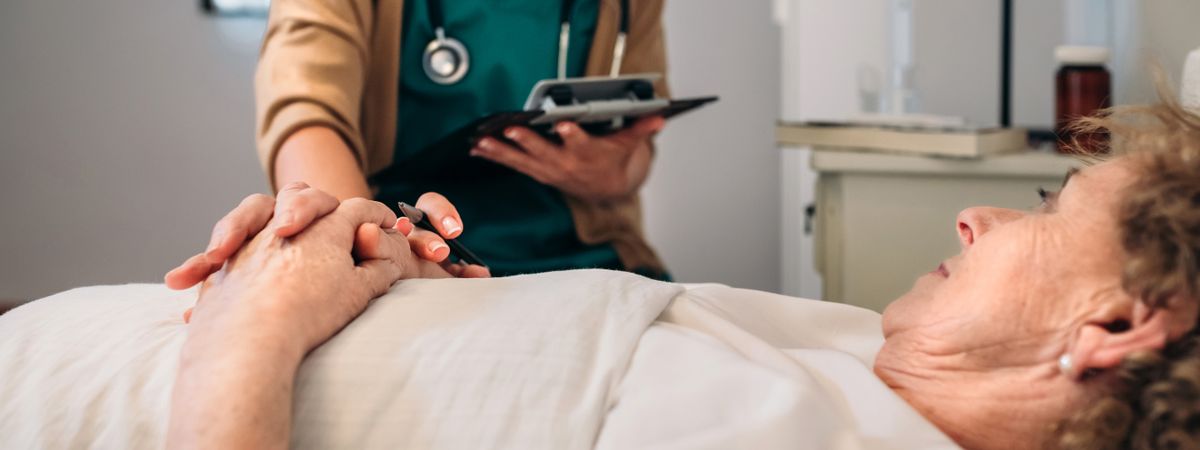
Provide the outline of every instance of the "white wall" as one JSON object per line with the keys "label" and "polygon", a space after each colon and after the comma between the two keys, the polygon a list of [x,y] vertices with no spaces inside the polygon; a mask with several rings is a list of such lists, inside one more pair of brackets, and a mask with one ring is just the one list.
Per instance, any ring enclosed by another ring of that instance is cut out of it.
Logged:
{"label": "white wall", "polygon": [[[25,0],[4,0],[0,7],[0,299],[30,299],[82,284],[161,281],[162,272],[204,245],[211,225],[242,196],[265,188],[253,150],[252,72],[256,56],[257,31],[251,31],[249,41],[223,38],[214,21],[199,14],[197,1],[110,0],[105,2]],[[221,26],[235,28],[246,23],[222,22]]]}
{"label": "white wall", "polygon": [[1054,48],[1063,43],[1064,33],[1062,29],[1064,21],[1063,3],[1058,1],[1032,0],[1018,0],[1014,2],[1013,61],[1013,96],[1011,105],[1014,125],[1051,130],[1054,123],[1054,79],[1057,68],[1053,52]]}
{"label": "white wall", "polygon": [[914,4],[915,83],[919,94],[920,110],[924,112],[964,116],[973,123],[994,125],[999,122],[1000,2],[995,0],[916,0]]}
{"label": "white wall", "polygon": [[[998,0],[916,0],[915,5],[916,83],[920,94],[922,111],[931,113],[964,116],[973,123],[988,126],[998,125],[1000,118],[1000,98],[1001,8]],[[1011,109],[1014,125],[1045,129],[1052,129],[1054,108],[1053,80],[1057,66],[1053,54],[1054,47],[1064,43],[1064,2],[1041,0],[1014,0],[1013,17],[1012,90]]]}
{"label": "white wall", "polygon": [[[1200,46],[1200,28],[1194,25],[1200,16],[1200,3],[1193,0],[1068,0],[1014,0],[1013,118],[1015,125],[1046,129],[1053,125],[1054,77],[1058,67],[1053,55],[1054,47],[1064,44],[1103,44],[1096,42],[1069,42],[1089,33],[1108,31],[1112,34],[1113,59],[1109,66],[1113,76],[1114,101],[1120,105],[1155,101],[1151,67],[1159,64],[1173,80],[1178,80],[1185,54]],[[995,0],[916,0],[917,82],[925,112],[965,116],[980,124],[995,123],[998,117],[999,98],[991,93],[999,89],[999,2]],[[1093,24],[1086,19],[1072,18],[1068,14],[1091,14],[1102,16],[1105,7],[1112,7],[1109,24]],[[1092,29],[1070,31],[1082,23]]]}
{"label": "white wall", "polygon": [[775,291],[779,289],[778,153],[774,143],[774,125],[779,115],[779,34],[771,19],[770,1],[676,0],[667,2],[666,23],[670,79],[674,96],[720,95],[720,102],[672,122],[661,135],[655,168],[644,191],[647,233],[678,280],[689,282],[719,282],[741,287]]}
{"label": "white wall", "polygon": [[[211,225],[243,196],[267,188],[254,155],[252,77],[262,22],[250,19],[213,19],[199,14],[196,0],[69,2],[38,0],[0,1],[0,299],[32,299],[78,285],[159,281],[163,272],[204,245]],[[777,110],[776,36],[770,24],[767,1],[747,5],[711,0],[670,1],[666,18],[675,92],[680,95],[721,94],[719,105],[683,118],[664,133],[657,168],[645,192],[650,236],[681,280],[721,282],[764,289],[777,289],[777,224],[772,126]],[[717,212],[732,207],[740,216],[723,218]]]}
{"label": "white wall", "polygon": [[1167,76],[1175,82],[1179,81],[1186,55],[1192,50],[1200,48],[1200,27],[1196,24],[1200,16],[1200,2],[1193,0],[1155,0],[1141,2],[1140,21],[1138,26],[1141,55],[1131,60],[1130,64],[1134,66],[1133,70],[1141,69],[1141,75],[1130,78],[1123,87],[1128,94],[1128,101],[1152,101],[1156,96],[1151,76],[1147,76],[1148,68],[1155,64],[1161,65]]}

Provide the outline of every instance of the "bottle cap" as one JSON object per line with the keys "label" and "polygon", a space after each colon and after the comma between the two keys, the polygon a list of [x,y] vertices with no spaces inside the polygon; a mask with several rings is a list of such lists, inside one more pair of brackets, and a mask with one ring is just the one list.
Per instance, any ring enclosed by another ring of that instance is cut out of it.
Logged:
{"label": "bottle cap", "polygon": [[1058,46],[1055,50],[1055,57],[1058,62],[1063,65],[1103,65],[1109,62],[1110,52],[1108,48],[1096,46]]}

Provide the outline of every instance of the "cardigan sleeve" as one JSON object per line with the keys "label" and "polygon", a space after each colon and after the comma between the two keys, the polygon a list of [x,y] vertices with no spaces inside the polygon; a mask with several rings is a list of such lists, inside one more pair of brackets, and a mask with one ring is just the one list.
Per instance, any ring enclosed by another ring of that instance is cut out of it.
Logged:
{"label": "cardigan sleeve", "polygon": [[664,0],[630,0],[629,25],[626,53],[620,72],[628,74],[647,73],[659,73],[663,76],[655,83],[656,93],[659,97],[670,97],[667,79],[667,60],[663,21]]}
{"label": "cardigan sleeve", "polygon": [[274,0],[272,4],[255,77],[256,117],[256,146],[260,160],[273,188],[275,184],[274,162],[282,143],[293,133],[302,128],[315,125],[326,126],[338,132],[352,150],[361,168],[367,159],[360,121],[362,94],[367,76],[372,8],[371,0]]}

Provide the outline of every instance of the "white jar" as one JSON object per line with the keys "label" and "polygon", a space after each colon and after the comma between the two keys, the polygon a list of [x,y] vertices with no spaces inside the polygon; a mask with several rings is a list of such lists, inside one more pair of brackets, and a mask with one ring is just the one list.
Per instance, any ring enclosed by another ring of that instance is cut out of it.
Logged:
{"label": "white jar", "polygon": [[1189,54],[1184,67],[1181,86],[1181,99],[1184,107],[1200,113],[1200,47]]}

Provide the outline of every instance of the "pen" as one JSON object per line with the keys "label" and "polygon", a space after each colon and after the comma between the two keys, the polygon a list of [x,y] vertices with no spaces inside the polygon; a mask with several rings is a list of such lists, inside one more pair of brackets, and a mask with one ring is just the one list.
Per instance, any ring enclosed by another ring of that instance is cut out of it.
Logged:
{"label": "pen", "polygon": [[[427,215],[424,211],[400,201],[398,207],[402,215],[406,217],[416,226],[434,233],[440,236],[439,232],[428,219]],[[470,264],[488,267],[481,259],[462,244],[453,239],[443,238],[453,254],[461,261]]]}

